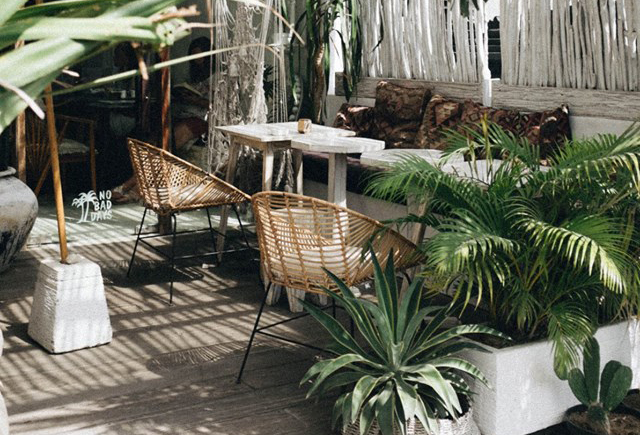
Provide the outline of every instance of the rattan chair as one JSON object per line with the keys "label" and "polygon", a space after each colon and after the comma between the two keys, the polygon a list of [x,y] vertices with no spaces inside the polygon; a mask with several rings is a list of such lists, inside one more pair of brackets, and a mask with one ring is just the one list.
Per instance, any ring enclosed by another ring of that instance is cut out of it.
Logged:
{"label": "rattan chair", "polygon": [[[55,115],[58,131],[58,138],[59,160],[64,176],[66,164],[89,162],[91,187],[97,194],[95,134],[96,125],[94,120],[62,115]],[[30,111],[26,111],[26,155],[30,184],[34,185],[34,181],[38,179],[33,190],[37,197],[49,173],[51,166],[49,138],[46,123]],[[66,179],[62,182],[66,184]]]}
{"label": "rattan chair", "polygon": [[[230,184],[177,157],[172,154],[152,145],[129,138],[128,144],[131,160],[139,191],[145,208],[127,273],[128,277],[131,272],[138,246],[141,241],[170,260],[172,273],[170,288],[170,304],[173,299],[173,274],[176,260],[195,257],[194,255],[175,257],[175,248],[177,232],[177,214],[200,209],[205,209],[207,213],[208,225],[214,251],[203,255],[214,256],[214,262],[217,254],[214,231],[212,226],[209,208],[221,206],[231,206],[236,213],[246,248],[250,249],[236,205],[249,201],[250,197]],[[145,240],[160,235],[141,236],[148,209],[160,216],[172,216],[172,238],[171,255],[167,255]],[[223,252],[232,252],[231,248]]]}
{"label": "rattan chair", "polygon": [[[372,249],[380,260],[386,259],[389,253],[393,251],[396,270],[403,270],[417,265],[422,259],[417,253],[415,245],[400,234],[384,227],[381,223],[364,215],[328,202],[305,196],[281,192],[261,192],[252,197],[263,277],[268,285],[252,331],[237,381],[240,382],[255,336],[259,333],[297,344],[304,344],[263,331],[284,322],[259,327],[259,323],[271,286],[278,285],[310,293],[324,294],[324,288],[337,292],[338,288],[324,270],[330,271],[351,287],[372,279],[374,271],[370,253]],[[307,314],[303,314],[285,321],[295,320]]]}

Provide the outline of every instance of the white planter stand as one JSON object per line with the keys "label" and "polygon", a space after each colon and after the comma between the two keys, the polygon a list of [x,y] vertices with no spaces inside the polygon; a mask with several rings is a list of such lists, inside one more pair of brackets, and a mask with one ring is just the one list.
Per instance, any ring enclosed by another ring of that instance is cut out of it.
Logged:
{"label": "white planter stand", "polygon": [[[474,351],[465,352],[464,356],[477,365],[489,381],[490,389],[478,382],[470,384],[472,389],[476,394],[473,399],[474,416],[483,434],[498,435],[525,435],[561,423],[566,410],[570,407],[578,404],[566,381],[558,380],[553,368],[552,345],[548,340],[501,349],[492,349],[491,354]],[[635,375],[633,385],[637,387],[640,373],[639,356],[639,325],[637,321],[616,324],[600,328],[596,335],[601,348],[601,363],[602,367],[610,360],[616,360],[631,367]]]}
{"label": "white planter stand", "polygon": [[82,257],[76,256],[69,262],[73,264],[63,264],[56,260],[45,260],[40,264],[29,325],[28,334],[51,353],[62,353],[109,343],[112,338],[112,330],[109,317],[100,266]]}

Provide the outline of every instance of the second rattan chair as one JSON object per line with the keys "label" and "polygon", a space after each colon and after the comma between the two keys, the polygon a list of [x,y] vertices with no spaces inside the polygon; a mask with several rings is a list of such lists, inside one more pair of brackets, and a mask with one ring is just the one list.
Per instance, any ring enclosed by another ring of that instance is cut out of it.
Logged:
{"label": "second rattan chair", "polygon": [[[179,258],[175,257],[175,248],[177,232],[177,214],[198,209],[205,209],[207,213],[208,227],[215,252],[216,251],[214,230],[212,226],[209,208],[221,206],[231,206],[235,211],[246,247],[250,248],[237,209],[236,205],[248,201],[250,197],[235,187],[172,154],[152,145],[130,138],[128,145],[134,172],[145,208],[127,273],[129,277],[139,243],[158,235],[141,236],[147,211],[151,210],[160,216],[172,216],[172,236],[171,255],[167,255],[153,245],[146,243],[150,247],[169,259],[171,263],[170,304],[173,299],[173,273],[175,266],[175,260],[194,257],[184,256]],[[205,255],[214,255],[219,253],[213,252]]]}
{"label": "second rattan chair", "polygon": [[[281,192],[261,192],[252,197],[263,276],[268,285],[251,334],[237,381],[240,382],[255,336],[259,333],[297,344],[301,343],[263,331],[285,322],[280,322],[260,327],[259,323],[266,303],[268,290],[271,286],[278,285],[311,293],[324,294],[323,288],[337,292],[337,286],[326,273],[325,269],[331,272],[351,287],[372,279],[374,270],[371,256],[367,247],[371,248],[378,258],[384,258],[393,251],[396,270],[403,270],[417,265],[422,260],[416,253],[416,246],[400,234],[384,227],[380,222],[356,212],[319,199]],[[287,320],[296,320],[305,314]]]}

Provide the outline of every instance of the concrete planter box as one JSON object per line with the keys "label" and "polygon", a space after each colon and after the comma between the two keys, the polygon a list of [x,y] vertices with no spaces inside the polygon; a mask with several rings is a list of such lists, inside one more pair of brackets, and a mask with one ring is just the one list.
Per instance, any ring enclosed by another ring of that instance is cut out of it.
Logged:
{"label": "concrete planter box", "polygon": [[[574,397],[566,381],[562,381],[557,378],[553,369],[552,344],[546,340],[502,349],[493,349],[491,353],[483,353],[475,351],[466,352],[464,356],[479,367],[490,382],[490,389],[478,382],[471,385],[476,395],[473,400],[474,416],[483,434],[490,435],[525,435],[562,422],[565,410],[579,403]],[[640,356],[639,343],[640,324],[635,320],[601,327],[596,334],[601,348],[601,361],[602,367],[609,360],[617,360],[633,369],[634,374],[633,387],[637,387],[639,383],[640,367],[639,360]]]}

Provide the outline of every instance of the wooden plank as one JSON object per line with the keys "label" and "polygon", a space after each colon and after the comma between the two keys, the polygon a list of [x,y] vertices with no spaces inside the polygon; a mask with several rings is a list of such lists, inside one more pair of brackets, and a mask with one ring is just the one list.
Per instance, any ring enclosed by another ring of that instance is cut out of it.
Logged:
{"label": "wooden plank", "polygon": [[544,87],[531,87],[506,85],[498,82],[493,84],[493,106],[521,111],[539,111],[553,109],[563,105],[567,105],[571,115],[635,121],[640,117],[640,92],[630,92]]}
{"label": "wooden plank", "polygon": [[[364,98],[375,98],[377,84],[383,80],[392,83],[408,87],[423,88],[431,89],[432,93],[440,95],[458,101],[472,100],[478,102],[482,102],[482,83],[465,83],[439,82],[419,80],[383,78],[362,78],[358,83],[358,87],[353,97]],[[341,96],[345,96],[343,88],[341,85],[343,78],[343,73],[336,73],[336,95]]]}

